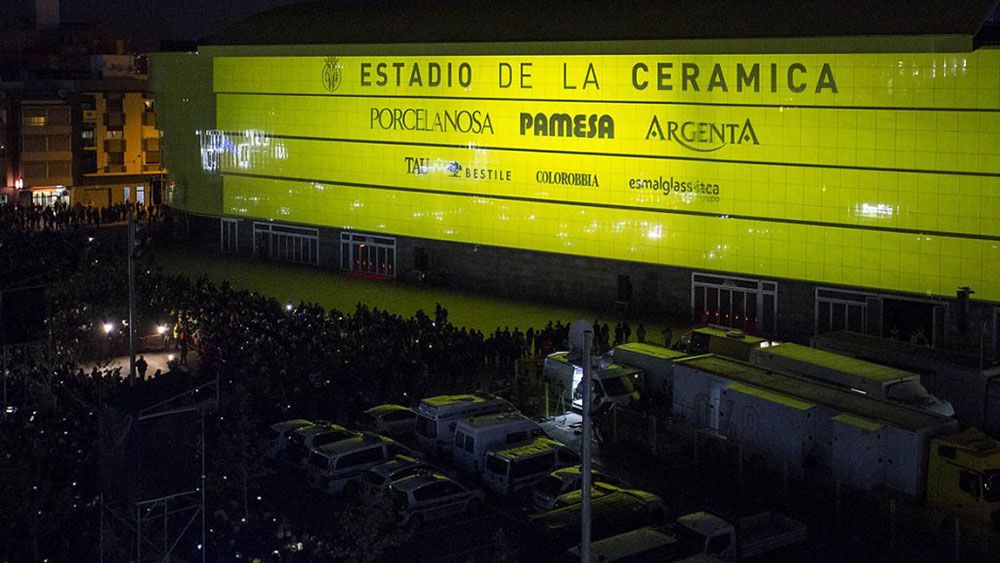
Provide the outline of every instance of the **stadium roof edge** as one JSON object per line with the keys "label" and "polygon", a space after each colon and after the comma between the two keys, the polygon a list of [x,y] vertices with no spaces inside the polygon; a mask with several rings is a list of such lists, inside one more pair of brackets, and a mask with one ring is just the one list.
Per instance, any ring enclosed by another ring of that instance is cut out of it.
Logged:
{"label": "stadium roof edge", "polygon": [[960,35],[971,39],[984,29],[997,8],[997,0],[912,0],[903,8],[892,2],[871,2],[779,0],[719,0],[712,2],[665,2],[653,0],[599,0],[582,4],[568,0],[506,0],[502,2],[478,3],[462,0],[332,0],[305,2],[272,9],[246,19],[199,43],[203,45],[294,45],[432,43],[537,42],[734,39],[884,36],[927,36]]}

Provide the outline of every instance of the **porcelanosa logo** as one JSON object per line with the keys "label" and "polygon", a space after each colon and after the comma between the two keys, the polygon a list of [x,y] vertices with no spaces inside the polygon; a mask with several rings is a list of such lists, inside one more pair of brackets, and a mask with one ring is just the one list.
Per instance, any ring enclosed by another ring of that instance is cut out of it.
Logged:
{"label": "porcelanosa logo", "polygon": [[342,67],[339,63],[339,58],[335,57],[325,57],[325,65],[322,72],[322,81],[325,88],[328,92],[335,92],[339,87],[342,81]]}
{"label": "porcelanosa logo", "polygon": [[727,123],[663,120],[654,115],[647,130],[645,139],[669,142],[675,142],[690,150],[700,152],[715,152],[729,145],[751,144],[756,145],[760,144],[759,140],[751,120],[747,119],[742,123]]}

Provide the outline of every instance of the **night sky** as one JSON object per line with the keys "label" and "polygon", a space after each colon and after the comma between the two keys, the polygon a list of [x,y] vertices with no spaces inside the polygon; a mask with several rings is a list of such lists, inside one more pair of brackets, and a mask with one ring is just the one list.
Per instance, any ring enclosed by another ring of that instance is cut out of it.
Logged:
{"label": "night sky", "polygon": [[[120,33],[122,37],[140,42],[166,40],[193,40],[213,34],[242,19],[270,8],[296,3],[303,0],[61,0],[61,15],[63,22],[103,22]],[[33,13],[34,0],[0,0],[4,7],[0,11],[0,27],[12,26],[30,21]]]}

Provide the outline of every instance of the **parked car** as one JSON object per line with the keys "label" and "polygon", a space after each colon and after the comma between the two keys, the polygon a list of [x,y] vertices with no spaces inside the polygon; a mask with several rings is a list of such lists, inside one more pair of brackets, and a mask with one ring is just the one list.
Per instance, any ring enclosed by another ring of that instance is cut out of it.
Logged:
{"label": "parked car", "polygon": [[[636,495],[626,491],[619,491],[594,498],[591,504],[591,537],[595,541],[645,526],[659,526],[663,524],[663,502],[658,496],[648,494]],[[582,504],[572,504],[571,505],[529,516],[526,523],[528,536],[545,539],[525,547],[527,560],[554,561],[567,549],[579,542]]]}
{"label": "parked car", "polygon": [[[663,509],[662,502],[657,495],[643,491],[634,489],[627,489],[606,483],[596,482],[591,485],[591,499],[596,499],[614,493],[625,493],[645,501],[651,512],[663,514]],[[559,496],[554,503],[554,509],[562,508],[568,506],[582,503],[582,489],[578,489]]]}
{"label": "parked car", "polygon": [[[532,488],[532,503],[535,509],[543,511],[550,510],[554,507],[556,499],[563,494],[580,489],[582,477],[582,468],[578,466],[557,469],[545,477]],[[623,483],[616,478],[603,472],[591,470],[592,483],[600,482],[623,487]]]}
{"label": "parked car", "polygon": [[288,446],[288,437],[291,432],[301,428],[315,426],[314,422],[303,419],[293,419],[272,424],[265,430],[263,438],[260,441],[260,449],[263,455],[269,459],[273,459],[279,455]]}
{"label": "parked car", "polygon": [[362,491],[367,494],[371,494],[387,490],[392,482],[407,477],[420,473],[442,472],[440,469],[416,457],[408,455],[397,455],[388,461],[365,471],[362,483]]}
{"label": "parked car", "polygon": [[309,481],[312,486],[333,495],[345,494],[352,495],[361,493],[363,475],[366,470],[381,464],[397,455],[413,455],[412,451],[387,437],[370,433],[365,433],[361,435],[327,444],[310,453],[308,464]]}
{"label": "parked car", "polygon": [[384,404],[367,409],[359,418],[358,427],[389,436],[410,436],[414,434],[416,425],[417,413],[415,409],[395,404]]}
{"label": "parked car", "polygon": [[482,490],[468,488],[446,476],[436,473],[409,476],[393,482],[389,489],[390,497],[395,504],[398,511],[398,520],[401,525],[414,527],[418,527],[425,522],[465,512],[476,512],[482,507],[485,495]]}
{"label": "parked car", "polygon": [[327,444],[359,436],[360,433],[332,423],[300,428],[289,433],[289,442],[285,450],[285,458],[287,462],[298,468],[304,468],[309,459],[310,453]]}
{"label": "parked car", "polygon": [[486,457],[485,466],[482,476],[484,482],[489,489],[500,495],[508,495],[527,490],[553,471],[560,468],[579,464],[579,455],[566,445],[547,438],[536,438],[533,442],[489,452]]}

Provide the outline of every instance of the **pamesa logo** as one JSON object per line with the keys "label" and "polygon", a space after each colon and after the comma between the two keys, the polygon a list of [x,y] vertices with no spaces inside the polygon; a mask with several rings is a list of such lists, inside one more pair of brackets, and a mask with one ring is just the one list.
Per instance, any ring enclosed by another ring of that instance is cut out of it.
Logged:
{"label": "pamesa logo", "polygon": [[342,66],[339,62],[339,58],[335,57],[326,57],[324,67],[322,73],[322,81],[325,88],[328,92],[335,92],[339,87],[342,81]]}

